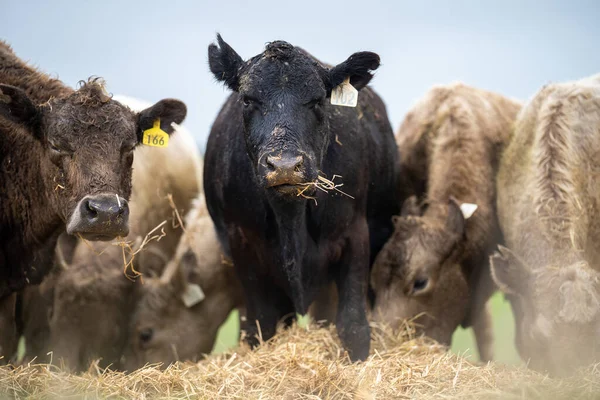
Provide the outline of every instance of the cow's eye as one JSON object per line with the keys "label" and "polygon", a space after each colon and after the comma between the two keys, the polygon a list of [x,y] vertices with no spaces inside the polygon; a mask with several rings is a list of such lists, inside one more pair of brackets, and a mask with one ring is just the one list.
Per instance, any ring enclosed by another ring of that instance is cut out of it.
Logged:
{"label": "cow's eye", "polygon": [[71,156],[73,152],[69,150],[64,149],[51,142],[48,142],[50,160],[57,166],[61,167],[66,156]]}
{"label": "cow's eye", "polygon": [[256,106],[260,104],[260,102],[253,98],[249,96],[243,96],[242,101],[245,109],[246,108],[251,108]]}
{"label": "cow's eye", "polygon": [[320,98],[316,98],[318,99],[314,99],[309,102],[305,104],[309,109],[314,109],[322,105],[322,99]]}
{"label": "cow's eye", "polygon": [[49,146],[52,151],[57,153],[61,153],[64,151],[54,144],[55,143],[49,142]]}
{"label": "cow's eye", "polygon": [[142,343],[146,344],[147,343],[152,339],[153,335],[153,329],[151,328],[144,328],[146,329],[142,329],[139,333],[139,338],[141,342]]}
{"label": "cow's eye", "polygon": [[73,153],[71,150],[60,146],[50,141],[49,140],[48,145],[51,151],[57,154],[64,155],[69,155]]}
{"label": "cow's eye", "polygon": [[123,153],[130,153],[134,151],[136,146],[135,144],[125,144],[127,145],[123,145],[122,150]]}
{"label": "cow's eye", "polygon": [[413,294],[417,294],[427,288],[429,281],[427,278],[418,278],[414,280],[413,285]]}

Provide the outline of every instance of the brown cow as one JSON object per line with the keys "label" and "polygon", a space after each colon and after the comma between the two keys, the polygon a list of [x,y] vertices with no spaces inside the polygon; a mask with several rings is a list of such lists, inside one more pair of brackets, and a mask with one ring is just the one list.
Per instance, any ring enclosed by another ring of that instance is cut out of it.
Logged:
{"label": "brown cow", "polygon": [[498,215],[508,248],[501,247],[499,252],[491,258],[492,270],[495,281],[511,302],[516,321],[516,342],[520,355],[532,368],[560,375],[572,373],[575,367],[600,362],[600,106],[600,74],[575,82],[548,85],[540,90],[519,116],[514,135],[502,158],[498,175]]}
{"label": "brown cow", "polygon": [[162,129],[170,133],[172,122],[180,123],[186,115],[185,105],[178,100],[164,100],[138,113],[111,99],[98,79],[83,83],[79,90],[74,91],[22,62],[4,42],[0,42],[0,183],[3,189],[0,195],[0,298],[30,283],[39,282],[48,270],[58,235],[66,229],[67,233],[93,240],[108,240],[128,234],[128,200],[131,190],[131,166],[134,148],[142,141],[142,131],[152,127],[154,121],[160,118]]}
{"label": "brown cow", "polygon": [[[51,339],[47,346],[35,345],[39,348],[53,350],[53,360],[62,360],[69,369],[77,370],[86,369],[91,359],[102,358],[102,365],[116,365],[120,358],[123,345],[127,337],[133,287],[140,282],[131,282],[123,273],[123,253],[121,248],[113,244],[81,243],[77,246],[71,265],[61,273],[52,289],[54,293],[50,325]],[[178,133],[172,137],[166,150],[142,146],[137,149],[134,162],[131,222],[131,232],[127,239],[135,249],[139,246],[141,239],[163,221],[168,220],[158,232],[163,231],[166,235],[159,240],[150,242],[134,259],[135,268],[145,273],[156,271],[174,254],[181,232],[178,222],[167,196],[171,194],[181,216],[190,209],[192,199],[199,193],[201,181],[201,163],[193,137],[181,127],[177,127]],[[41,354],[31,354],[30,357],[44,355],[46,350]],[[25,335],[30,332],[25,325]]]}
{"label": "brown cow", "polygon": [[203,195],[202,194],[186,218],[186,231],[182,237],[174,258],[167,264],[161,277],[146,280],[144,285],[137,286],[136,302],[126,354],[125,368],[130,371],[143,366],[148,363],[161,363],[164,367],[178,360],[197,360],[212,350],[218,330],[231,311],[242,304],[242,290],[231,263],[225,260],[213,223],[208,213]]}
{"label": "brown cow", "polygon": [[460,84],[434,87],[407,115],[396,137],[402,157],[402,172],[405,185],[416,195],[406,199],[400,216],[394,218],[395,232],[379,254],[372,270],[372,283],[376,293],[374,319],[396,326],[403,319],[423,315],[416,320],[425,334],[445,344],[450,344],[453,332],[459,324],[474,327],[481,360],[492,359],[490,320],[485,305],[494,288],[489,272],[488,256],[501,240],[495,210],[495,179],[499,154],[508,139],[520,104],[495,94]]}
{"label": "brown cow", "polygon": [[[186,115],[186,107],[181,101],[169,99],[161,101],[139,113],[135,113],[114,100],[106,93],[101,80],[95,79],[82,84],[78,90],[72,89],[29,66],[16,56],[5,42],[0,41],[0,188],[0,300],[29,284],[39,283],[50,268],[58,236],[64,231],[93,240],[107,240],[128,234],[128,201],[131,190],[131,164],[133,160],[133,149],[142,141],[142,132],[153,127],[155,120],[160,120],[160,127],[170,135],[172,122],[180,123]],[[6,355],[14,349],[6,349]]]}

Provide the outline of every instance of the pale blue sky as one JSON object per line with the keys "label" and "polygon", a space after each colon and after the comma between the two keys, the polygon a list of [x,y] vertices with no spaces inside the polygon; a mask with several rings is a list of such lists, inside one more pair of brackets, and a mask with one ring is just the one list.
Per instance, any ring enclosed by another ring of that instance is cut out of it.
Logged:
{"label": "pale blue sky", "polygon": [[211,125],[228,92],[212,78],[207,65],[207,47],[217,32],[245,59],[260,52],[266,42],[281,39],[305,48],[319,58],[330,63],[342,62],[354,51],[369,50],[379,53],[383,63],[372,84],[386,102],[392,126],[396,130],[410,105],[432,85],[459,80],[516,98],[527,99],[546,82],[576,79],[600,71],[600,1],[355,1],[226,1],[134,1],[116,0],[94,1],[32,1],[0,0],[0,37],[12,44],[18,55],[72,85],[92,75],[105,77],[110,92],[156,101],[164,97],[176,97],[186,102],[189,110],[186,123],[203,149]]}

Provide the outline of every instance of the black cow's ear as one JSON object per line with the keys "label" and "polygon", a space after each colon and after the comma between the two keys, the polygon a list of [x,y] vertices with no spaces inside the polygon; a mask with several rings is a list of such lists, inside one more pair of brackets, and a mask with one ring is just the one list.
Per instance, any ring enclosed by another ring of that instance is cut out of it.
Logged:
{"label": "black cow's ear", "polygon": [[143,133],[144,131],[153,127],[154,121],[160,118],[160,125],[161,129],[170,135],[174,130],[172,123],[181,124],[185,118],[187,113],[187,106],[182,102],[175,99],[163,99],[152,106],[142,111],[138,115],[138,139],[142,142]]}
{"label": "black cow's ear", "polygon": [[350,82],[355,89],[360,90],[369,83],[373,76],[371,72],[377,69],[380,64],[380,58],[378,54],[371,52],[357,52],[352,55],[345,61],[330,69],[329,72],[328,92],[343,82],[346,78],[350,77]]}
{"label": "black cow's ear", "polygon": [[39,129],[42,112],[41,109],[34,105],[32,101],[23,90],[13,86],[0,84],[0,115],[14,123],[22,125],[39,137]]}
{"label": "black cow's ear", "polygon": [[233,91],[238,91],[239,87],[239,72],[244,62],[242,58],[236,53],[234,49],[225,42],[219,34],[217,34],[217,41],[218,45],[213,43],[208,46],[208,57],[210,69],[218,81],[222,82]]}

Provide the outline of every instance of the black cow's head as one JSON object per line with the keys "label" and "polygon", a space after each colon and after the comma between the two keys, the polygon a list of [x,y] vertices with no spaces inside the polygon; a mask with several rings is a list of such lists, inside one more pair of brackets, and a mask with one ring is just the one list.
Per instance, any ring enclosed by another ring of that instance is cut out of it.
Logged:
{"label": "black cow's head", "polygon": [[41,158],[31,162],[39,162],[41,177],[45,183],[53,210],[66,224],[67,233],[94,240],[109,240],[117,236],[126,236],[128,232],[128,209],[127,200],[131,193],[131,184],[133,153],[134,147],[142,142],[143,131],[152,127],[154,122],[159,118],[161,128],[169,134],[173,132],[172,122],[181,123],[186,116],[186,107],[180,100],[164,99],[137,114],[113,99],[105,92],[102,81],[95,79],[83,84],[80,89],[63,98],[56,98],[43,105],[35,105],[24,91],[12,86],[0,84],[0,115],[29,132],[42,146]]}
{"label": "black cow's head", "polygon": [[208,49],[210,69],[217,79],[239,94],[240,100],[243,104],[243,121],[247,150],[260,182],[270,191],[283,195],[297,194],[298,185],[316,180],[325,153],[330,140],[326,101],[332,90],[347,78],[358,91],[372,79],[371,71],[377,69],[380,63],[378,54],[367,52],[355,53],[342,63],[332,68],[327,68],[303,50],[283,41],[277,41],[267,44],[264,52],[246,62],[217,34],[217,44],[211,44]]}

